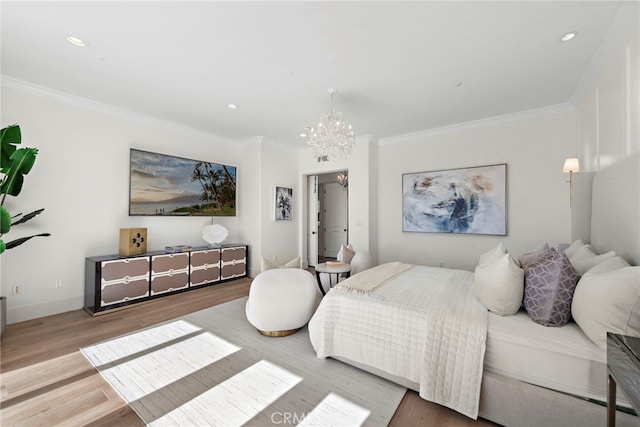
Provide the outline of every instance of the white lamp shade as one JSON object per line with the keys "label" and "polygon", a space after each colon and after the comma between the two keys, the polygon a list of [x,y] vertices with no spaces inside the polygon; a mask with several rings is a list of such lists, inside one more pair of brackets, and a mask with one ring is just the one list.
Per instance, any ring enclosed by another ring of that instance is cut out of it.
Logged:
{"label": "white lamp shade", "polygon": [[579,170],[579,162],[578,158],[567,158],[565,161],[563,168],[563,172],[567,173],[572,172],[578,172]]}

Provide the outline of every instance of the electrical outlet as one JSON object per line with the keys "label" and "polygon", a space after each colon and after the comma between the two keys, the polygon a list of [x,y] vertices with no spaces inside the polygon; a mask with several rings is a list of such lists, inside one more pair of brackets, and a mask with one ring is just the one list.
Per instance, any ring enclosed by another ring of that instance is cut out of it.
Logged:
{"label": "electrical outlet", "polygon": [[54,288],[58,289],[63,287],[63,283],[61,279],[58,279],[54,281]]}
{"label": "electrical outlet", "polygon": [[12,287],[12,295],[21,295],[22,293],[22,285],[16,285]]}

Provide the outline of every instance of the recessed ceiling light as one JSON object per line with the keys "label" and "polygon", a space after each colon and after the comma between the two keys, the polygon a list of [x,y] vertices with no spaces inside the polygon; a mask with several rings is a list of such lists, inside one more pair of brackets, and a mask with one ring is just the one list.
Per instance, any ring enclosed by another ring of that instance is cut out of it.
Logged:
{"label": "recessed ceiling light", "polygon": [[228,105],[227,103],[227,108],[232,109],[238,109],[239,107],[238,105],[233,103],[229,103]]}
{"label": "recessed ceiling light", "polygon": [[66,40],[70,43],[76,46],[83,47],[87,46],[86,45],[86,42],[83,40],[77,37],[69,35],[69,36],[66,37]]}
{"label": "recessed ceiling light", "polygon": [[565,42],[571,40],[577,36],[578,34],[578,32],[577,31],[573,31],[565,34],[560,38],[560,41]]}

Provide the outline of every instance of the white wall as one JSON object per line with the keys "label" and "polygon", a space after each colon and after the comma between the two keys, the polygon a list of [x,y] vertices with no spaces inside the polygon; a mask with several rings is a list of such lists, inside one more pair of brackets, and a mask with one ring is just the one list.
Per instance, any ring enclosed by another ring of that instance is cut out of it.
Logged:
{"label": "white wall", "polygon": [[[560,172],[565,157],[579,156],[582,171],[596,171],[640,150],[640,3],[628,2],[621,10],[617,20],[581,82],[571,103],[576,107],[576,113],[567,112],[523,120],[516,118],[503,124],[467,129],[463,124],[445,134],[426,133],[387,139],[380,144],[378,156],[377,227],[378,263],[396,259],[423,264],[473,269],[481,252],[502,240],[513,253],[519,254],[545,242],[553,244],[571,241],[570,210],[568,200],[567,176]],[[461,167],[502,162],[508,163],[508,236],[504,237],[403,233],[401,221],[401,173]]]}
{"label": "white wall", "polygon": [[[84,302],[84,261],[87,256],[117,254],[119,246],[119,228],[148,227],[148,250],[159,250],[170,244],[204,245],[200,230],[210,222],[210,218],[186,217],[128,217],[129,149],[135,148],[238,166],[238,186],[252,180],[252,168],[245,166],[236,146],[220,138],[129,114],[119,114],[78,102],[72,103],[31,88],[20,87],[19,83],[3,81],[2,100],[2,127],[15,123],[20,124],[23,135],[23,146],[39,148],[39,152],[34,168],[26,177],[22,194],[4,203],[11,212],[28,212],[42,207],[46,210],[34,220],[14,228],[6,237],[15,238],[32,233],[50,232],[53,236],[35,239],[2,254],[2,295],[8,297],[8,323],[81,308]],[[230,232],[227,242],[241,241],[251,244],[254,237],[241,227],[242,220],[257,209],[257,201],[244,197],[241,190],[237,218],[219,217],[215,221],[226,226]],[[12,296],[10,288],[15,285],[23,285],[23,295]],[[57,278],[63,281],[63,288],[54,290],[54,282]]]}
{"label": "white wall", "polygon": [[249,244],[248,257],[248,273],[251,278],[259,273],[260,265],[261,231],[260,212],[259,205],[261,198],[261,172],[262,168],[260,154],[260,148],[263,138],[255,137],[237,143],[241,150],[240,155],[242,167],[239,171],[238,182],[238,206],[237,213],[240,220],[238,232],[238,242]]}
{"label": "white wall", "polygon": [[[556,245],[570,240],[570,216],[568,179],[561,171],[564,159],[575,155],[575,114],[571,112],[558,112],[535,117],[511,120],[507,122],[432,134],[427,133],[404,137],[398,142],[393,138],[381,141],[378,151],[378,196],[377,204],[378,226],[378,262],[397,260],[424,265],[441,266],[473,270],[481,253],[503,241],[511,253],[517,256],[545,243]],[[507,236],[460,235],[402,232],[402,174],[496,164],[507,163]]]}
{"label": "white wall", "polygon": [[622,9],[618,19],[604,43],[600,55],[594,63],[591,72],[585,78],[584,90],[576,95],[576,102],[578,106],[579,138],[578,148],[582,171],[596,171],[620,160],[640,150],[640,44],[640,6],[638,2],[629,2]]}
{"label": "white wall", "polygon": [[[260,256],[279,265],[283,264],[301,255],[299,251],[299,232],[302,219],[302,211],[299,207],[299,202],[302,197],[298,169],[298,151],[290,148],[286,148],[267,138],[262,138],[260,149],[260,221],[261,231]],[[293,188],[293,203],[292,220],[275,221],[274,216],[275,203],[274,198],[274,191],[276,186],[289,188]],[[254,256],[253,262],[257,272],[259,271],[260,259]]]}

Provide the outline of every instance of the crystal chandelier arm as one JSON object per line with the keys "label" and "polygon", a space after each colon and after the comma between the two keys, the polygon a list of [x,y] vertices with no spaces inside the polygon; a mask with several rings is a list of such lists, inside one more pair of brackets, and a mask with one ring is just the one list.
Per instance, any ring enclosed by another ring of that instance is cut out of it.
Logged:
{"label": "crystal chandelier arm", "polygon": [[311,128],[308,143],[313,149],[314,158],[327,156],[331,158],[335,161],[337,156],[340,155],[346,159],[350,154],[352,148],[355,143],[355,136],[352,127],[344,122],[342,112],[334,112],[334,95],[337,91],[333,88],[329,90],[331,98],[331,112],[323,115],[320,120],[317,129]]}

